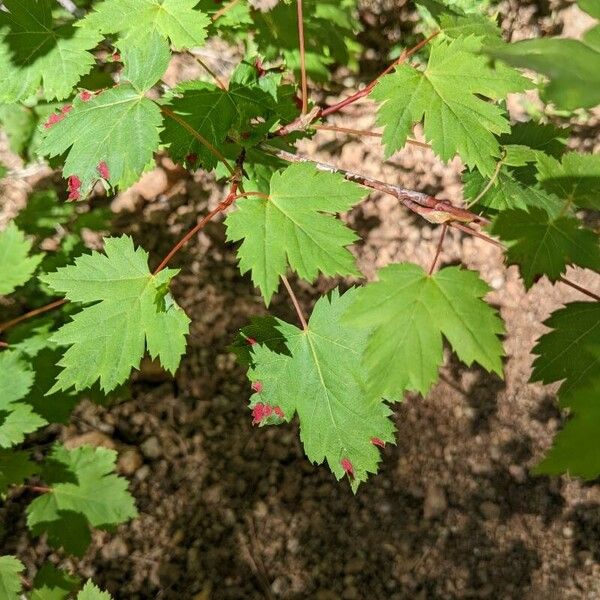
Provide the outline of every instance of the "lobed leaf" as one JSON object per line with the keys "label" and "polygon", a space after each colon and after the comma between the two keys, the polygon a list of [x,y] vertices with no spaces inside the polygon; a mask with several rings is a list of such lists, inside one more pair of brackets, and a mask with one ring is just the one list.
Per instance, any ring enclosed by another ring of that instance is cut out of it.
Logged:
{"label": "lobed leaf", "polygon": [[20,231],[14,222],[10,222],[5,230],[0,233],[0,295],[6,295],[11,293],[18,287],[26,283],[30,278],[43,258],[42,254],[29,256],[33,244],[27,240],[22,231]]}

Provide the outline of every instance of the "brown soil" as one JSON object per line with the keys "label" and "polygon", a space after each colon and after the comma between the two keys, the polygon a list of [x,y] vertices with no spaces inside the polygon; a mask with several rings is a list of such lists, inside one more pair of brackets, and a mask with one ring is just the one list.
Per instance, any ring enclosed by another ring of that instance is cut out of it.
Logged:
{"label": "brown soil", "polygon": [[[384,448],[381,470],[353,496],[347,483],[336,483],[327,468],[312,466],[303,455],[295,425],[254,429],[247,405],[249,385],[227,348],[236,330],[265,309],[248,278],[240,278],[233,249],[225,245],[222,223],[211,224],[174,262],[183,269],[172,290],[192,320],[188,352],[174,381],[148,365],[133,379],[132,399],[109,409],[86,403],[78,408],[69,427],[58,433],[64,440],[95,431],[95,442],[121,447],[121,470],[131,473],[131,485],[141,516],[113,533],[97,532],[84,561],[64,560],[42,541],[32,545],[26,536],[21,504],[9,504],[1,514],[11,533],[4,551],[19,553],[31,567],[47,558],[93,579],[119,599],[151,599],[236,600],[262,598],[334,600],[469,599],[600,599],[600,486],[562,478],[537,477],[529,474],[562,423],[553,389],[528,383],[533,341],[544,332],[543,320],[564,302],[584,299],[568,287],[541,282],[526,294],[514,268],[506,269],[498,249],[451,231],[444,245],[442,264],[462,263],[479,271],[494,290],[489,297],[507,323],[505,381],[477,369],[464,369],[449,352],[438,384],[426,398],[410,396],[396,407],[397,445]],[[223,192],[212,182],[197,175],[173,186],[178,173],[165,164],[146,180],[146,189],[118,199],[117,229],[132,235],[157,261],[196,218],[217,202]],[[409,147],[384,164],[377,140],[358,140],[324,132],[302,146],[303,153],[456,201],[460,199],[457,163],[442,167],[428,150]],[[355,251],[368,278],[384,264],[406,260],[429,266],[440,231],[407,213],[394,199],[374,194],[348,217],[363,239]],[[537,3],[504,2],[505,21],[540,31],[548,19]],[[335,121],[342,126],[373,127],[373,106],[363,102]],[[293,281],[307,310],[318,294],[334,287],[332,281],[320,281],[315,287]],[[283,294],[276,298],[270,312],[292,321],[296,318]],[[593,275],[572,270],[568,277],[592,288]]]}

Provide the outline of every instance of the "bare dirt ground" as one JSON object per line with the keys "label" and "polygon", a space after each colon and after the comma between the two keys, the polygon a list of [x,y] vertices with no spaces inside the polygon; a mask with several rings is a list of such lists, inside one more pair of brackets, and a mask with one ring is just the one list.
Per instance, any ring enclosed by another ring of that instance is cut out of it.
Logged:
{"label": "bare dirt ground", "polygon": [[[353,496],[347,484],[336,482],[326,468],[313,466],[304,458],[295,425],[254,429],[247,404],[251,388],[227,348],[236,330],[265,308],[249,280],[238,275],[234,249],[225,245],[222,223],[214,223],[183,250],[175,262],[183,269],[172,290],[192,320],[188,352],[174,381],[149,365],[134,377],[131,400],[107,409],[86,402],[76,410],[69,427],[53,432],[73,445],[85,441],[119,448],[121,471],[129,476],[141,516],[115,533],[95,532],[93,544],[83,561],[64,560],[41,540],[33,544],[26,536],[18,498],[0,510],[7,531],[3,551],[17,552],[33,565],[47,559],[92,577],[118,600],[151,599],[419,600],[440,599],[600,599],[600,486],[562,478],[537,477],[530,474],[562,422],[553,389],[528,383],[533,341],[544,332],[543,320],[564,302],[585,299],[569,288],[541,282],[526,294],[514,268],[506,269],[499,250],[453,231],[446,239],[441,262],[477,269],[493,289],[490,298],[506,322],[506,380],[458,365],[449,352],[440,381],[426,398],[412,395],[396,407],[397,445],[385,448],[381,471]],[[165,162],[138,187],[115,201],[117,230],[131,234],[157,261],[186,229],[221,197],[221,189],[204,176],[184,177]],[[322,132],[301,147],[303,153],[415,189],[460,201],[458,162],[443,167],[427,149],[409,147],[384,164],[377,140],[363,140]],[[407,212],[393,199],[374,194],[347,218],[363,238],[355,250],[366,276],[388,263],[408,260],[429,266],[440,232]],[[501,4],[505,27],[528,35],[541,32],[559,33],[573,10],[569,3],[511,2]],[[399,34],[392,25],[412,16],[396,1],[365,8],[366,37],[376,45]],[[373,127],[373,107],[367,102],[350,109],[335,123],[360,128]],[[313,286],[295,282],[307,311],[319,293],[333,288],[334,282],[324,280]],[[587,121],[573,144],[593,149],[596,121]],[[281,294],[270,309],[273,314],[293,321],[296,317]],[[573,270],[567,276],[593,288],[593,275]],[[379,62],[366,58],[362,64],[366,81]]]}

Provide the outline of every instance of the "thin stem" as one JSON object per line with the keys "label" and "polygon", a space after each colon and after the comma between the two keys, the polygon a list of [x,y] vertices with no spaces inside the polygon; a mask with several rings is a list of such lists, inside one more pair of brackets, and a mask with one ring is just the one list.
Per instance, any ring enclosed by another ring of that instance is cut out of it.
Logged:
{"label": "thin stem", "polygon": [[298,316],[300,322],[304,331],[308,331],[308,325],[301,308],[298,300],[292,289],[290,284],[287,278],[282,274],[281,278],[288,293]]}
{"label": "thin stem", "polygon": [[561,283],[565,284],[595,300],[600,302],[600,296],[567,279],[563,277],[560,277],[559,280]]}
{"label": "thin stem", "polygon": [[470,235],[478,238],[482,240],[503,250],[506,250],[505,246],[500,242],[489,237],[482,233],[467,226],[462,223],[454,221],[450,221],[449,226],[460,230]]}
{"label": "thin stem", "polygon": [[297,11],[298,31],[300,56],[301,76],[302,100],[302,115],[306,114],[308,111],[308,91],[306,67],[305,44],[303,9],[303,4],[302,0],[297,0]]}
{"label": "thin stem", "polygon": [[217,215],[226,210],[227,207],[231,205],[235,198],[235,194],[230,192],[228,195],[216,208],[211,211],[204,217],[182,238],[175,245],[164,258],[155,270],[153,274],[156,275],[166,267],[171,260],[179,251],[185,245]]}
{"label": "thin stem", "polygon": [[216,148],[198,132],[187,122],[165,106],[161,106],[160,109],[162,113],[176,122],[187,131],[196,139],[213,153],[225,166],[232,176],[235,173],[233,168],[221,152]]}
{"label": "thin stem", "polygon": [[217,11],[212,15],[212,20],[213,22],[217,20],[232,9],[233,8],[241,1],[239,0],[233,0],[227,4]]}
{"label": "thin stem", "polygon": [[0,333],[22,322],[55,309],[60,307],[69,301],[66,299],[61,299],[52,302],[46,305],[28,312],[18,317],[0,324]]}
{"label": "thin stem", "polygon": [[347,98],[331,106],[324,109],[321,114],[322,117],[326,117],[331,114],[335,113],[369,94],[381,78],[389,73],[396,67],[403,63],[409,58],[421,49],[441,32],[436,31],[427,38],[420,42],[412,48],[402,53],[399,58],[390,65],[364,88],[356,92]]}
{"label": "thin stem", "polygon": [[209,74],[217,84],[222,90],[227,91],[227,86],[218,76],[200,57],[195,54],[191,53],[191,55]]}
{"label": "thin stem", "polygon": [[468,209],[469,208],[474,205],[478,203],[487,193],[495,183],[499,175],[503,163],[502,159],[497,162],[494,172],[492,176],[488,182],[476,197],[476,198],[466,205]]}
{"label": "thin stem", "polygon": [[52,488],[45,486],[23,485],[21,487],[37,493],[47,493],[52,492]]}
{"label": "thin stem", "polygon": [[428,275],[431,276],[435,268],[442,250],[443,243],[448,229],[448,225],[449,224],[445,223],[442,225],[442,229],[439,241],[436,250],[433,260],[429,269]]}
{"label": "thin stem", "polygon": [[[376,137],[381,138],[383,134],[382,133],[368,130],[362,130],[349,128],[330,125],[313,125],[312,128],[319,130],[347,133],[352,135],[356,135],[360,137]],[[430,144],[429,144],[408,138],[407,143],[425,148],[431,148]]]}

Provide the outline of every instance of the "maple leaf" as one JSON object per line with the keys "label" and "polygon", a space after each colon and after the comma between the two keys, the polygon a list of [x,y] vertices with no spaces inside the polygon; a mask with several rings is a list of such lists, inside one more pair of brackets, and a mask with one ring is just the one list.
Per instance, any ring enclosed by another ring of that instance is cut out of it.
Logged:
{"label": "maple leaf", "polygon": [[394,73],[381,78],[370,94],[380,104],[377,123],[384,128],[383,138],[387,158],[403,146],[414,124],[424,119],[424,132],[436,153],[444,160],[449,161],[457,152],[469,167],[476,166],[484,175],[491,176],[495,166],[495,158],[500,156],[500,147],[495,135],[511,131],[502,108],[484,100],[481,96],[494,100],[500,99],[510,92],[522,91],[528,87],[528,81],[516,72],[501,65],[494,69],[488,65],[486,58],[477,54],[481,47],[481,40],[472,36],[451,41],[441,40],[433,43],[428,63],[424,70],[420,71],[407,64],[398,65]]}
{"label": "maple leaf", "polygon": [[77,596],[77,600],[112,600],[112,596],[108,592],[102,591],[89,580],[82,589]]}
{"label": "maple leaf", "polygon": [[21,574],[25,569],[24,565],[14,556],[6,555],[0,557],[0,597],[4,600],[20,600],[22,587],[21,578]]}
{"label": "maple leaf", "polygon": [[5,494],[10,486],[20,484],[26,479],[34,474],[38,471],[37,466],[31,460],[28,452],[9,449],[11,450],[0,450],[0,495]]}
{"label": "maple leaf", "polygon": [[280,276],[285,274],[288,262],[291,268],[303,279],[313,281],[320,272],[326,275],[359,275],[354,258],[346,247],[357,239],[356,234],[332,216],[323,213],[343,212],[349,209],[364,197],[365,191],[358,185],[345,181],[341,175],[317,170],[312,164],[292,164],[282,172],[274,173],[271,179],[269,198],[248,197],[238,202],[236,211],[228,215],[226,222],[228,241],[244,240],[238,250],[239,264],[242,274],[251,270],[253,283],[259,287],[267,305],[277,288]]}
{"label": "maple leaf", "polygon": [[45,419],[35,413],[30,405],[20,402],[28,393],[33,381],[33,373],[27,365],[16,352],[6,350],[0,353],[0,448],[8,448],[23,441],[26,433],[31,433],[47,423]]}
{"label": "maple leaf", "polygon": [[463,193],[465,198],[472,201],[479,197],[476,206],[497,211],[503,211],[511,209],[518,209],[527,210],[532,207],[536,207],[556,216],[561,212],[563,204],[557,197],[546,192],[538,186],[525,186],[518,178],[514,171],[506,167],[502,166],[495,180],[486,192],[479,199],[480,193],[484,191],[490,180],[485,178],[479,171],[475,170],[463,174]]}
{"label": "maple leaf", "polygon": [[550,281],[556,281],[565,273],[567,265],[575,265],[600,271],[600,248],[597,234],[582,227],[578,218],[566,215],[550,216],[544,209],[532,208],[527,212],[522,210],[508,210],[502,213],[495,219],[491,232],[510,244],[506,254],[508,264],[517,264],[526,287],[530,288],[540,276],[546,275]]}
{"label": "maple leaf", "polygon": [[190,48],[202,45],[206,37],[206,29],[210,22],[208,17],[203,13],[194,9],[199,0],[106,0],[95,5],[93,11],[89,13],[81,23],[81,27],[87,30],[97,30],[103,33],[120,33],[134,39],[149,32],[155,32],[169,39],[176,49]]}
{"label": "maple leaf", "polygon": [[338,480],[346,474],[342,461],[349,461],[353,469],[352,485],[354,489],[372,473],[376,472],[380,456],[373,438],[393,443],[393,425],[389,417],[391,411],[379,396],[368,393],[364,383],[364,369],[360,361],[367,339],[366,332],[342,324],[339,319],[356,297],[356,290],[351,290],[340,296],[337,290],[328,297],[321,298],[315,306],[306,331],[279,320],[277,327],[285,338],[289,354],[280,354],[259,343],[251,347],[253,366],[248,373],[249,380],[261,382],[260,391],[253,396],[251,406],[261,403],[280,408],[285,419],[290,422],[297,413],[300,424],[300,435],[307,457],[313,462],[319,464],[326,462]]}
{"label": "maple leaf", "polygon": [[578,206],[595,210],[600,210],[600,155],[582,154],[574,152],[564,154],[560,162],[555,158],[544,155],[538,157],[538,180],[544,189]]}
{"label": "maple leaf", "polygon": [[67,600],[81,585],[79,578],[58,569],[50,563],[44,563],[36,574],[33,583],[34,587],[30,594],[30,600]]}
{"label": "maple leaf", "polygon": [[18,228],[14,222],[10,222],[5,230],[0,233],[0,295],[6,295],[11,293],[18,287],[26,283],[30,278],[43,258],[43,254],[29,256],[33,244],[27,240],[24,235]]}
{"label": "maple leaf", "polygon": [[345,318],[348,323],[360,328],[373,328],[365,354],[364,363],[368,370],[369,392],[387,397],[399,397],[408,389],[425,394],[436,380],[443,356],[442,335],[447,340],[459,358],[468,365],[476,362],[489,371],[502,375],[502,346],[498,336],[503,333],[503,323],[495,312],[482,298],[490,289],[474,272],[455,267],[446,267],[430,277],[418,265],[405,263],[387,266],[378,272],[379,280],[360,289]]}
{"label": "maple leaf", "polygon": [[110,176],[107,181],[115,187],[126,188],[133,184],[153,160],[153,154],[159,145],[159,128],[163,122],[159,107],[130,84],[124,84],[103,92],[86,101],[78,96],[73,103],[73,108],[66,117],[48,130],[39,150],[41,154],[50,157],[60,156],[68,151],[63,171],[63,177],[77,178],[78,182],[71,191],[76,193],[71,199],[84,198],[100,178],[99,165],[103,162],[107,165]]}
{"label": "maple leaf", "polygon": [[570,473],[588,479],[593,479],[600,475],[600,372],[600,302],[574,302],[555,312],[543,323],[552,330],[540,338],[532,351],[537,356],[534,362],[531,380],[546,383],[562,382],[559,391],[561,407],[571,410],[571,416],[556,438],[554,444],[546,458],[536,468],[536,472],[548,474]]}
{"label": "maple leaf", "polygon": [[57,344],[70,346],[59,363],[63,368],[49,394],[74,387],[78,391],[91,386],[99,379],[101,388],[106,392],[115,388],[126,379],[132,368],[138,367],[146,347],[152,358],[159,357],[162,365],[174,374],[185,350],[185,340],[189,327],[189,319],[168,293],[168,283],[178,271],[167,268],[153,276],[148,269],[148,254],[141,248],[135,249],[133,241],[129,236],[105,239],[104,255],[98,252],[80,256],[74,264],[45,275],[40,278],[57,293],[64,293],[70,301],[84,304],[95,303],[84,308],[54,334],[51,340]]}
{"label": "maple leaf", "polygon": [[[127,480],[114,474],[117,453],[113,450],[83,446],[70,450],[57,444],[52,449],[43,474],[43,479],[51,486],[49,491],[37,497],[27,508],[27,522],[34,535],[38,535],[58,520],[68,524],[72,513],[84,517],[91,526],[96,527],[119,524],[137,516],[134,500],[128,490]],[[69,536],[68,526],[62,536]]]}
{"label": "maple leaf", "polygon": [[94,56],[88,51],[96,47],[101,38],[97,32],[78,29],[71,22],[55,25],[52,15],[52,10],[55,4],[54,0],[37,0],[26,2],[19,0],[6,0],[3,4],[6,10],[0,12],[0,74],[3,84],[0,94],[0,102],[8,103],[23,100],[35,93],[42,84],[42,96],[47,100],[57,99],[61,100],[69,96],[80,78],[89,72],[95,63]]}

